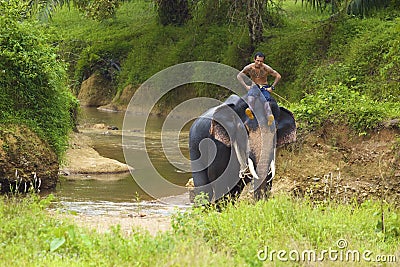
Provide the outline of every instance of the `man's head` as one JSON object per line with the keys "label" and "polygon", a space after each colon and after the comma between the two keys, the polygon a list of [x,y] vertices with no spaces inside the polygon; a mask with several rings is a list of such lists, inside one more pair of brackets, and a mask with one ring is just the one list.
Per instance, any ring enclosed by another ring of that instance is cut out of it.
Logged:
{"label": "man's head", "polygon": [[254,56],[254,60],[255,59],[258,57],[265,59],[265,55],[261,52],[256,52]]}
{"label": "man's head", "polygon": [[256,54],[255,52],[254,59],[254,60],[256,67],[261,67],[264,62],[265,56],[262,52],[257,52]]}

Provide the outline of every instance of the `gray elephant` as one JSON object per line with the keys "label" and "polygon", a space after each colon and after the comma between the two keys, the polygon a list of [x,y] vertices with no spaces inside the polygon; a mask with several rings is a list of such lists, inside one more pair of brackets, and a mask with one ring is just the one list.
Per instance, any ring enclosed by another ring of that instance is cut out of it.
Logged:
{"label": "gray elephant", "polygon": [[295,141],[296,137],[296,127],[293,114],[285,108],[279,107],[273,98],[270,104],[276,120],[272,125],[268,126],[263,102],[257,98],[252,107],[255,118],[251,119],[245,114],[245,110],[249,107],[247,103],[247,96],[242,98],[236,95],[232,95],[225,102],[218,106],[210,109],[196,120],[191,126],[189,136],[189,147],[195,194],[197,195],[203,192],[207,195],[209,201],[215,202],[224,197],[229,196],[234,198],[240,195],[246,183],[253,181],[254,185],[253,189],[255,198],[258,199],[267,197],[272,185],[272,181],[275,171],[275,152],[277,146]]}

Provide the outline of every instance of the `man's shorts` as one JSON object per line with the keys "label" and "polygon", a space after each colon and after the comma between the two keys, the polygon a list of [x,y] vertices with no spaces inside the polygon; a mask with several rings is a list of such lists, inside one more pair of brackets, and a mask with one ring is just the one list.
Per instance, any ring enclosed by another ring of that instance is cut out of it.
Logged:
{"label": "man's shorts", "polygon": [[253,85],[248,92],[248,96],[258,97],[262,94],[266,100],[267,101],[272,101],[271,95],[270,94],[266,89],[270,87],[269,85]]}

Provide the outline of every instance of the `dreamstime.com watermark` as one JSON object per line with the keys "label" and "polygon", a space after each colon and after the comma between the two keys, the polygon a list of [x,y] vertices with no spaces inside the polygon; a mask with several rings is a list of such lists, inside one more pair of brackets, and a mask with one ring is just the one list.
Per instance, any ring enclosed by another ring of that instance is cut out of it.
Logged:
{"label": "dreamstime.com watermark", "polygon": [[396,263],[399,258],[395,255],[379,255],[369,250],[355,250],[349,249],[347,240],[343,239],[339,239],[337,242],[335,247],[322,250],[308,249],[300,251],[295,249],[290,251],[286,250],[275,250],[271,249],[267,246],[257,252],[257,258],[261,261],[268,261],[275,262],[273,261],[290,262],[321,262],[325,261],[340,262],[367,262],[376,263],[376,262],[383,263]]}

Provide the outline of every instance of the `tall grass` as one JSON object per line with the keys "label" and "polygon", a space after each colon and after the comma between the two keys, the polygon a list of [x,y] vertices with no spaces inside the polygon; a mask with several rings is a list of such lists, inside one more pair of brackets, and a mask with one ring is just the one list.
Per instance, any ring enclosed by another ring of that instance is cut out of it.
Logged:
{"label": "tall grass", "polygon": [[[360,205],[356,204],[340,205],[332,203],[316,206],[305,200],[296,200],[284,195],[278,195],[267,201],[261,201],[256,203],[240,202],[235,205],[228,204],[221,212],[213,209],[195,208],[185,213],[179,213],[172,220],[173,230],[153,236],[136,228],[131,236],[124,236],[116,225],[108,232],[102,234],[79,227],[64,219],[58,219],[44,212],[51,202],[52,198],[39,199],[36,195],[25,198],[3,198],[0,202],[0,222],[2,226],[0,234],[0,246],[2,253],[0,265],[17,266],[239,266],[261,266],[265,264],[273,266],[285,266],[289,262],[282,262],[276,257],[263,259],[263,251],[295,250],[301,252],[305,250],[314,250],[318,253],[325,249],[340,250],[337,241],[348,242],[345,250],[372,251],[371,258],[379,255],[395,255],[398,263],[400,248],[400,227],[399,210],[384,203],[386,232],[381,231],[381,207],[379,202],[368,201]],[[353,266],[354,262],[330,261],[328,257],[320,264],[326,266],[349,264]],[[314,261],[292,261],[292,264],[314,264]],[[361,266],[368,264],[361,259]]]}

